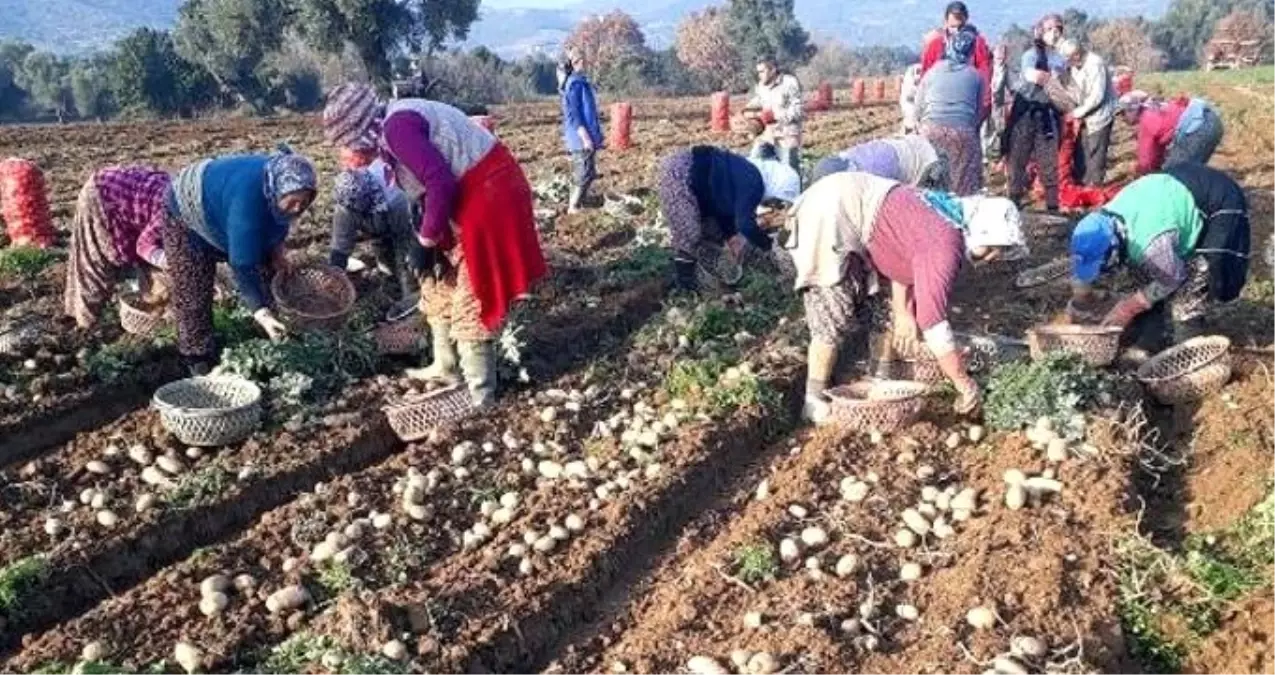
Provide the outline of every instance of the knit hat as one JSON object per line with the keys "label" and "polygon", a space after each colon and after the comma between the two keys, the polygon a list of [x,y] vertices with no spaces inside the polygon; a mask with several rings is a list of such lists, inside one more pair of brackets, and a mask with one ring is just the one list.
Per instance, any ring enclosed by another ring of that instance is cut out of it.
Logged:
{"label": "knit hat", "polygon": [[974,31],[963,28],[947,36],[944,53],[944,59],[956,64],[965,64],[969,62],[975,46],[977,35]]}
{"label": "knit hat", "polygon": [[795,170],[786,164],[776,160],[748,159],[761,173],[764,186],[764,198],[769,199],[775,199],[790,203],[794,202],[800,193],[800,177]]}
{"label": "knit hat", "polygon": [[1015,260],[1026,256],[1029,252],[1022,230],[1020,213],[1012,201],[1006,198],[975,195],[956,199],[961,206],[967,252],[980,247],[994,247],[1006,249],[1000,258],[1003,260]]}
{"label": "knit hat", "polygon": [[1090,284],[1101,274],[1104,264],[1117,241],[1114,216],[1103,211],[1095,211],[1081,219],[1073,232],[1070,244],[1074,280],[1084,284]]}
{"label": "knit hat", "polygon": [[382,107],[372,87],[361,83],[347,83],[339,86],[330,93],[323,114],[323,120],[325,135],[328,141],[339,147],[362,149],[376,148],[380,131],[378,121]]}

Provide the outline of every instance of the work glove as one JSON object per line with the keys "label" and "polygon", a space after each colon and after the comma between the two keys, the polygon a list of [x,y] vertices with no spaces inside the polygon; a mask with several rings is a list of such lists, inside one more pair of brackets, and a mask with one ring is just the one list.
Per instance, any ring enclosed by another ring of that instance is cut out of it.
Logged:
{"label": "work glove", "polygon": [[964,382],[957,384],[958,395],[954,405],[954,410],[958,415],[975,417],[979,412],[982,404],[982,396],[981,391],[976,382],[971,378],[967,378]]}
{"label": "work glove", "polygon": [[1142,292],[1136,292],[1120,300],[1107,314],[1102,321],[1102,325],[1125,328],[1138,316],[1151,308],[1151,304]]}
{"label": "work glove", "polygon": [[277,342],[286,338],[288,330],[286,326],[274,316],[273,312],[268,308],[261,308],[254,313],[254,318],[272,341]]}

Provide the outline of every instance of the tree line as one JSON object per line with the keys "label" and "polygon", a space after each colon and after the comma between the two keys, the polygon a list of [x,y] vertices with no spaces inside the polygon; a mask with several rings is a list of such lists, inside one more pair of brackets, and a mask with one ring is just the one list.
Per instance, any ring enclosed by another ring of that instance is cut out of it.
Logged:
{"label": "tree line", "polygon": [[[99,119],[116,116],[189,116],[203,111],[237,108],[257,114],[279,108],[310,112],[320,106],[324,87],[349,78],[363,78],[387,87],[396,78],[414,77],[431,97],[463,104],[499,103],[555,92],[554,59],[543,53],[507,61],[483,47],[463,51],[446,46],[464,40],[478,15],[479,0],[186,0],[173,31],[140,28],[98,54],[65,58],[18,41],[0,41],[0,120]],[[689,14],[678,28],[672,48],[651,49],[634,17],[618,10],[583,20],[562,45],[584,53],[593,82],[604,91],[628,95],[678,95],[747,88],[753,81],[753,64],[763,55],[773,57],[808,83],[897,73],[918,57],[911,48],[853,47],[834,41],[814,42],[795,16],[793,0],[727,0],[725,4]],[[1269,60],[1275,0],[1175,0],[1159,21],[1137,18],[1098,20],[1075,8],[1063,13],[1068,33],[1107,56],[1109,62],[1142,71],[1196,67],[1218,21],[1230,15],[1229,25],[1256,33]],[[1013,26],[1000,37],[1017,54],[1031,42],[1030,29]]]}

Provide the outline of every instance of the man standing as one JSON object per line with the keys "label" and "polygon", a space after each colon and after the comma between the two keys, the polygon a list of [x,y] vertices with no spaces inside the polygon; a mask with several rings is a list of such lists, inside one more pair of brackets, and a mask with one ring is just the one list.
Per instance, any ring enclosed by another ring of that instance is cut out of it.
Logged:
{"label": "man standing", "polygon": [[[943,58],[947,39],[951,35],[962,30],[972,31],[976,36],[973,54],[970,63],[981,77],[990,95],[993,63],[992,54],[986,41],[973,24],[969,23],[969,12],[964,2],[957,0],[947,4],[944,16],[944,26],[929,33],[923,41],[921,66],[922,76]],[[991,108],[991,99],[984,101],[985,110]]]}
{"label": "man standing", "polygon": [[576,50],[568,50],[559,64],[557,70],[563,117],[563,135],[566,148],[571,157],[575,184],[569,199],[568,212],[575,213],[582,208],[590,187],[596,178],[596,152],[604,143],[593,88],[583,73],[584,63],[581,54]]}
{"label": "man standing", "polygon": [[1082,126],[1081,139],[1082,152],[1076,153],[1072,173],[1076,181],[1088,186],[1101,186],[1104,182],[1113,124],[1118,101],[1111,75],[1103,58],[1069,39],[1064,39],[1058,45],[1058,52],[1068,63],[1070,80],[1066,88],[1076,103],[1069,116]]}
{"label": "man standing", "polygon": [[795,76],[780,72],[774,57],[761,57],[756,66],[758,81],[756,93],[745,108],[744,116],[758,121],[764,126],[750,154],[756,158],[764,146],[773,145],[780,161],[788,165],[800,174],[801,143],[804,114],[801,87]]}

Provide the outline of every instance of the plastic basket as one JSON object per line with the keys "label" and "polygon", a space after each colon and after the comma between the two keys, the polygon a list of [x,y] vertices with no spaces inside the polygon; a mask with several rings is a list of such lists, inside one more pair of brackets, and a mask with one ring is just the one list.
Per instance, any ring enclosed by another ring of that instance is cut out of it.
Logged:
{"label": "plastic basket", "polygon": [[395,355],[412,354],[419,351],[421,341],[424,335],[419,318],[412,317],[407,319],[384,323],[373,329],[373,337],[379,352],[386,355]]}
{"label": "plastic basket", "polygon": [[703,242],[697,248],[696,254],[698,274],[701,282],[710,285],[734,286],[743,278],[743,265],[733,260],[724,247],[710,242]]}
{"label": "plastic basket", "polygon": [[896,380],[880,380],[859,382],[833,388],[826,392],[830,402],[830,422],[849,430],[864,432],[876,431],[881,432],[895,431],[916,421],[922,411],[927,385],[919,382]]}
{"label": "plastic basket", "polygon": [[426,437],[437,427],[461,420],[473,410],[471,395],[467,387],[461,384],[434,391],[419,400],[383,407],[393,432],[402,440],[406,442],[416,441]]}
{"label": "plastic basket", "polygon": [[120,324],[124,331],[132,335],[143,337],[152,337],[168,322],[167,305],[153,306],[149,307],[142,303],[140,297],[134,294],[121,295],[119,302],[119,314]]}
{"label": "plastic basket", "polygon": [[356,289],[343,271],[327,265],[312,264],[292,268],[287,273],[276,275],[272,282],[272,292],[284,317],[302,329],[336,329],[344,324],[353,308],[356,300]]}
{"label": "plastic basket", "polygon": [[1030,353],[1034,360],[1039,360],[1048,354],[1058,352],[1076,354],[1086,363],[1095,367],[1103,367],[1111,364],[1117,358],[1120,338],[1124,330],[1120,327],[1060,324],[1056,325],[1039,326],[1027,332]]}
{"label": "plastic basket", "polygon": [[243,440],[259,427],[261,419],[261,389],[251,381],[233,376],[204,376],[175,381],[158,389],[153,396],[153,406],[159,411],[163,427],[184,444],[203,447],[224,445]]}
{"label": "plastic basket", "polygon": [[1221,389],[1230,379],[1232,368],[1229,338],[1221,336],[1205,336],[1191,339],[1159,353],[1142,364],[1137,371],[1137,377],[1157,400],[1169,406],[1198,400]]}

